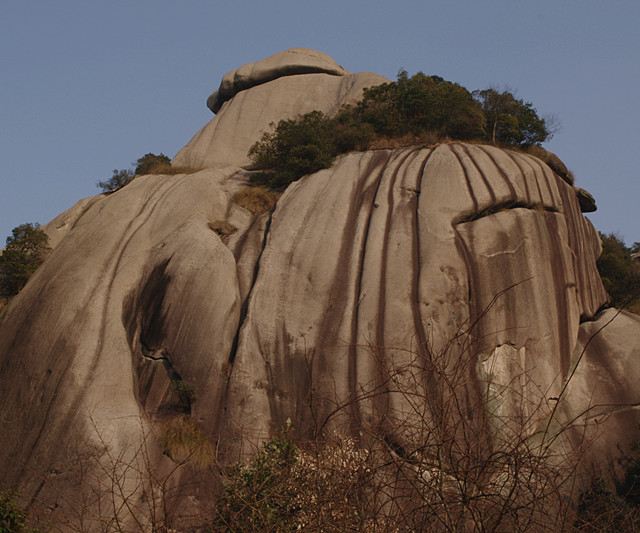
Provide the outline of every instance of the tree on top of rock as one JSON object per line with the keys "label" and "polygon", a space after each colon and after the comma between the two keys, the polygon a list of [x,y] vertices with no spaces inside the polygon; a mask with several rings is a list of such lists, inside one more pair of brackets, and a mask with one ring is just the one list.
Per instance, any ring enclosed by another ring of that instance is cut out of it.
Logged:
{"label": "tree on top of rock", "polygon": [[486,121],[485,138],[495,144],[524,147],[538,145],[552,137],[552,133],[545,119],[540,117],[531,103],[518,99],[509,91],[500,92],[495,89],[489,89],[474,91],[473,95],[482,107]]}

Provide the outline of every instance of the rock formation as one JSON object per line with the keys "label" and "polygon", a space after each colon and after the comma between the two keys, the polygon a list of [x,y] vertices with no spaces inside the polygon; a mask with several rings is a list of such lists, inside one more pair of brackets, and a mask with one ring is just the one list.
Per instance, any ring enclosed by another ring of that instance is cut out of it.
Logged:
{"label": "rock formation", "polygon": [[[54,251],[22,292],[12,301],[0,323],[0,410],[4,439],[0,454],[3,485],[18,487],[35,513],[65,524],[97,503],[80,498],[100,478],[140,458],[139,449],[149,447],[144,466],[169,473],[179,460],[160,435],[170,421],[188,419],[207,440],[219,461],[233,461],[289,422],[297,439],[311,438],[329,426],[343,432],[379,431],[400,447],[412,437],[398,421],[413,417],[406,393],[362,394],[387,387],[396,369],[421,368],[404,382],[408,390],[422,390],[423,416],[439,419],[442,410],[441,373],[464,358],[461,383],[470,411],[497,401],[494,412],[474,412],[479,436],[497,414],[527,413],[534,428],[586,416],[609,418],[609,429],[598,439],[598,458],[629,442],[629,429],[637,426],[640,397],[634,386],[640,372],[640,317],[605,308],[608,300],[594,264],[600,251],[597,233],[582,214],[576,190],[535,157],[489,146],[449,143],[436,146],[360,152],[341,156],[333,166],[289,185],[272,212],[255,216],[232,202],[233,195],[247,184],[247,150],[274,121],[317,109],[330,113],[358,99],[364,87],[386,81],[375,74],[349,74],[322,53],[295,49],[228,73],[208,103],[218,114],[177,154],[174,164],[202,169],[189,175],[139,177],[118,192],[83,200],[46,226]],[[208,502],[212,473],[184,467],[171,481],[173,487],[185,486],[189,505],[197,510]],[[221,220],[238,229],[223,240],[212,228]],[[123,474],[123,485],[136,483]]]}

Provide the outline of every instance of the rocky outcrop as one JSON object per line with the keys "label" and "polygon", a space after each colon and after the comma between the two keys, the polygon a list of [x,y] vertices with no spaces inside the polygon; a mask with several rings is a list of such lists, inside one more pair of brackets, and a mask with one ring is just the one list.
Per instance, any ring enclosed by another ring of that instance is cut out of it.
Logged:
{"label": "rocky outcrop", "polygon": [[296,48],[280,52],[257,62],[244,65],[224,75],[218,90],[210,95],[207,101],[207,105],[213,113],[217,113],[225,102],[231,99],[239,92],[276,79],[285,76],[319,73],[342,76],[348,72],[327,55],[311,49]]}
{"label": "rocky outcrop", "polygon": [[209,105],[218,113],[208,124],[203,127],[175,157],[174,165],[196,168],[230,166],[245,167],[251,164],[247,154],[252,145],[279,120],[293,118],[299,115],[316,110],[333,115],[344,105],[353,104],[360,99],[364,88],[387,82],[387,78],[371,73],[349,74],[326,55],[303,49],[293,49],[252,64],[246,65],[225,75],[219,90],[208,99]]}
{"label": "rocky outcrop", "polygon": [[[53,253],[10,305],[0,325],[0,385],[5,399],[0,408],[5,438],[0,453],[4,484],[19,487],[35,511],[68,520],[85,503],[77,494],[99,493],[94,483],[108,471],[138,498],[136,472],[171,473],[172,494],[196,508],[206,506],[215,472],[181,464],[162,435],[168,424],[186,419],[208,443],[218,462],[232,461],[289,423],[296,438],[311,438],[330,428],[346,433],[376,432],[399,449],[416,436],[416,412],[443,430],[460,427],[455,417],[466,416],[477,425],[477,447],[483,446],[504,417],[523,416],[536,432],[553,416],[578,420],[594,403],[637,423],[637,410],[623,408],[640,403],[633,388],[640,324],[633,315],[601,310],[608,300],[594,264],[600,250],[596,232],[582,213],[573,187],[535,157],[487,146],[450,143],[429,147],[369,151],[341,156],[331,168],[303,178],[286,189],[274,211],[255,217],[231,201],[249,177],[234,143],[247,148],[259,133],[251,119],[270,120],[319,107],[329,111],[357,94],[371,76],[315,74],[282,76],[239,92],[224,104],[218,116],[175,158],[182,164],[197,163],[209,167],[191,175],[139,177],[118,192],[86,200],[56,218],[46,229],[55,239]],[[465,405],[443,417],[443,402],[454,387]],[[622,421],[607,433],[607,445],[624,445],[627,437]],[[213,230],[221,220],[237,228],[223,239]],[[561,399],[561,409],[554,409],[548,398]],[[454,368],[457,382],[445,379]]]}

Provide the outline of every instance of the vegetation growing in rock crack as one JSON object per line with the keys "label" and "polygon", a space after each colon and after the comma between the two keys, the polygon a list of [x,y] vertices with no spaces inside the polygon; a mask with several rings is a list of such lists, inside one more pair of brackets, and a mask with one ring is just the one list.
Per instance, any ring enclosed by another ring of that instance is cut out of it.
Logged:
{"label": "vegetation growing in rock crack", "polygon": [[330,166],[337,155],[356,150],[377,147],[395,139],[404,139],[413,144],[432,143],[445,139],[484,141],[503,146],[525,149],[536,147],[551,137],[552,132],[544,118],[540,117],[531,103],[516,98],[511,92],[492,89],[471,92],[459,84],[420,72],[410,77],[405,70],[399,72],[397,80],[365,89],[362,100],[356,106],[346,106],[333,118],[317,110],[293,119],[282,120],[253,145],[249,152],[255,169],[259,170],[253,177],[254,182],[266,185],[273,189],[282,189],[302,176]]}
{"label": "vegetation growing in rock crack", "polygon": [[12,230],[12,235],[7,238],[5,247],[0,256],[0,298],[10,298],[19,292],[42,263],[50,251],[47,234],[36,224],[27,223],[18,226]]}

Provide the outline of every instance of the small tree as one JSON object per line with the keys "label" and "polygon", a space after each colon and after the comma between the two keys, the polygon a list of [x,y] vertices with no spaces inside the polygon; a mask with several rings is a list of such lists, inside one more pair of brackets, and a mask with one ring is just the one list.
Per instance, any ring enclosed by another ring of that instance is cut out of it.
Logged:
{"label": "small tree", "polygon": [[510,91],[501,92],[491,88],[483,90],[474,91],[473,96],[480,104],[484,113],[486,124],[485,138],[495,144],[525,147],[540,144],[551,137],[551,133],[544,119],[539,117],[532,103],[517,99]]}
{"label": "small tree", "polygon": [[97,182],[97,186],[102,189],[102,192],[109,194],[117,191],[125,186],[132,181],[135,176],[134,172],[128,169],[114,169],[112,177],[109,180]]}
{"label": "small tree", "polygon": [[31,276],[45,259],[50,250],[46,233],[40,229],[38,224],[27,223],[16,227],[12,231],[12,235],[6,239],[6,247],[0,256],[0,297],[8,298],[18,293],[27,282]]}
{"label": "small tree", "polygon": [[482,110],[469,91],[460,85],[436,76],[429,76],[420,72],[409,78],[407,71],[401,70],[398,75],[397,81],[372,87],[365,90],[363,100],[357,105],[357,112],[361,120],[372,125],[377,134],[395,137],[410,134],[418,135],[428,132],[455,139],[471,139],[481,137],[484,123]]}
{"label": "small tree", "polygon": [[162,153],[158,155],[153,153],[148,153],[136,160],[134,174],[137,175],[141,175],[157,173],[158,171],[171,166],[171,161],[169,157]]}

